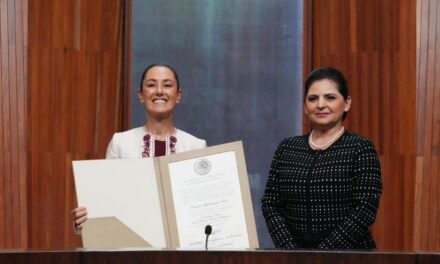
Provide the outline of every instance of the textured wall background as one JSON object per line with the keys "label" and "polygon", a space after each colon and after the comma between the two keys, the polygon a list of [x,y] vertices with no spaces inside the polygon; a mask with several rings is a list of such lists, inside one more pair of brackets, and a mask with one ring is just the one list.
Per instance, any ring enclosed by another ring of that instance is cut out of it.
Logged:
{"label": "textured wall background", "polygon": [[255,214],[261,247],[273,247],[272,242],[268,234],[261,212],[260,200],[262,196],[272,156],[279,141],[286,137],[302,133],[302,83],[303,1],[285,0],[268,1],[264,0],[241,1],[229,0],[219,1],[211,0],[203,1],[193,0],[177,1],[173,0],[147,1],[134,0],[132,7],[132,57],[131,126],[135,127],[144,124],[144,111],[136,96],[141,74],[147,65],[158,62],[173,65],[178,72],[183,92],[182,101],[175,114],[175,122],[177,127],[206,140],[210,146],[237,140],[243,140]]}
{"label": "textured wall background", "polygon": [[28,186],[27,177],[26,133],[27,129],[26,119],[27,115],[27,106],[26,101],[27,97],[26,84],[28,76],[27,68],[28,36],[28,5],[27,0],[1,0],[0,5],[0,248],[28,248],[27,230],[28,226],[27,220],[28,216],[26,190]]}
{"label": "textured wall background", "polygon": [[[92,1],[70,0],[44,1],[38,0],[29,0],[28,5],[28,86],[26,92],[26,141],[27,147],[26,196],[27,228],[26,232],[29,243],[21,248],[55,249],[79,247],[81,238],[73,233],[70,213],[76,202],[72,165],[72,160],[95,159],[104,159],[107,145],[114,132],[122,130],[123,82],[122,75],[123,65],[122,55],[124,39],[123,28],[124,1],[118,0],[96,0]],[[17,222],[18,218],[11,218],[12,222]]]}

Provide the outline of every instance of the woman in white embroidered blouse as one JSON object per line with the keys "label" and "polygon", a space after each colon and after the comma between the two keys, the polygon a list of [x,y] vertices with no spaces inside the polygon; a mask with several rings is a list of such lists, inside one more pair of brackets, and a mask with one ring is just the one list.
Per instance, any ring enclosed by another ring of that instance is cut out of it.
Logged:
{"label": "woman in white embroidered blouse", "polygon": [[[155,157],[202,148],[206,147],[206,141],[195,137],[181,130],[175,128],[173,121],[173,112],[176,106],[180,101],[182,96],[177,73],[171,66],[162,64],[154,64],[147,67],[143,73],[138,94],[139,101],[145,106],[147,119],[144,126],[139,127],[120,133],[115,133],[111,141],[108,146],[106,154],[106,159],[120,159],[150,157]],[[83,205],[72,210],[71,214],[74,227],[76,233],[80,233],[83,225],[87,218],[87,209]]]}

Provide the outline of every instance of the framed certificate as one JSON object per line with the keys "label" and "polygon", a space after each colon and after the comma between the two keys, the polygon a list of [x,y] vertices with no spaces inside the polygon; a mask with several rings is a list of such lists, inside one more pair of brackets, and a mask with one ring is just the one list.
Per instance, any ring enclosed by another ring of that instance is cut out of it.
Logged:
{"label": "framed certificate", "polygon": [[249,185],[242,143],[239,141],[175,155],[170,155],[160,159],[163,190],[163,195],[166,206],[166,217],[172,246],[184,248],[204,247],[205,238],[204,229],[209,224],[212,228],[212,234],[209,242],[210,248],[258,248],[258,243]]}
{"label": "framed certificate", "polygon": [[[107,160],[74,161],[73,166],[78,200],[78,204],[88,208],[89,218],[83,230],[83,242],[85,247],[93,248],[106,247],[143,247],[147,246],[173,248],[205,248],[205,229],[208,224],[212,227],[212,233],[209,238],[209,248],[258,248],[258,241],[242,143],[238,141],[198,150],[151,159]],[[109,245],[108,240],[117,241]]]}

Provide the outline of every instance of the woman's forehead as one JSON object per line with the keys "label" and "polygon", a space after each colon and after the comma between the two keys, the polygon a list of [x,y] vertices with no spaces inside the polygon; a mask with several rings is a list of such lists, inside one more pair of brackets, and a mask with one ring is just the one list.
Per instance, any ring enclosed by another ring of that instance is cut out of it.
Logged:
{"label": "woman's forehead", "polygon": [[313,82],[309,89],[308,94],[323,93],[339,93],[338,87],[336,83],[332,80],[326,79],[321,79],[323,80],[318,80]]}
{"label": "woman's forehead", "polygon": [[169,68],[162,66],[155,66],[148,70],[148,71],[145,77],[146,80],[151,79],[155,79],[164,80],[166,79],[175,80],[174,74],[173,73]]}

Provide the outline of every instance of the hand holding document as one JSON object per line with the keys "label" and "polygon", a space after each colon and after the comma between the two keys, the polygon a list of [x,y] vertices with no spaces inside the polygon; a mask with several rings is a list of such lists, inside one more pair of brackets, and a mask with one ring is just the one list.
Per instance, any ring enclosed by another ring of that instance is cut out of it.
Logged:
{"label": "hand holding document", "polygon": [[[114,217],[153,247],[184,248],[205,248],[204,228],[208,225],[212,225],[212,233],[210,239],[210,248],[258,248],[258,243],[243,151],[241,141],[153,159],[110,160],[92,161],[74,161],[75,180],[79,204],[88,207],[89,217]],[[83,232],[90,233],[82,237],[93,237],[94,230],[85,228]],[[99,247],[99,242],[88,243],[84,241],[85,247]],[[107,187],[102,189],[103,181]],[[128,192],[130,197],[124,198]],[[135,218],[143,219],[135,222]],[[114,203],[119,204],[115,208]],[[114,196],[119,198],[109,198]]]}

